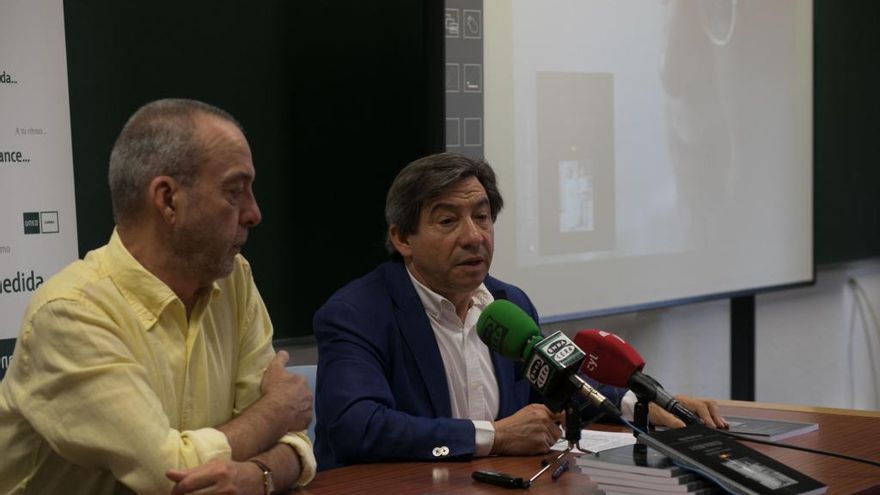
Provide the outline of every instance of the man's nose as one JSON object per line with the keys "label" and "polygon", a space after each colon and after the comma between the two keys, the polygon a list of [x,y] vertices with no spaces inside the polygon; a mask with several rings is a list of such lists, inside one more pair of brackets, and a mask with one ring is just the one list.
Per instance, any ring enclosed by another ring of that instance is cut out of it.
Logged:
{"label": "man's nose", "polygon": [[260,209],[255,198],[252,193],[248,195],[247,202],[243,205],[243,209],[240,216],[241,223],[248,227],[254,227],[260,223],[262,218]]}

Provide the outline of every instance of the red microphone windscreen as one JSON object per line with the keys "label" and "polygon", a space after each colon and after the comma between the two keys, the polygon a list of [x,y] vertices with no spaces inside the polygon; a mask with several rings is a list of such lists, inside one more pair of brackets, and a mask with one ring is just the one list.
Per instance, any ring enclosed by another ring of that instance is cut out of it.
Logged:
{"label": "red microphone windscreen", "polygon": [[580,331],[575,335],[574,343],[587,355],[580,371],[601,383],[619,387],[626,387],[629,379],[636,371],[640,371],[646,363],[636,350],[615,334],[600,330],[590,329]]}

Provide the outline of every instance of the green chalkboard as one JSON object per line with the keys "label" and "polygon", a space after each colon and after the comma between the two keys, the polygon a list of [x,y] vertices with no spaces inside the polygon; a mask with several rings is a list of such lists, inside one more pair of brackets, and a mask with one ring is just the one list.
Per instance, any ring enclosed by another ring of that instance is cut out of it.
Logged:
{"label": "green chalkboard", "polygon": [[163,97],[194,97],[228,110],[242,122],[253,150],[257,175],[255,190],[264,222],[252,232],[244,251],[274,322],[278,339],[311,336],[313,313],[333,291],[384,259],[384,193],[397,171],[411,160],[443,148],[442,2],[403,0],[364,1],[344,0],[306,2],[283,0],[247,2],[215,1],[175,1],[125,2],[101,0],[84,2],[64,2],[80,255],[107,242],[113,225],[106,173],[110,148],[127,117],[144,102]]}
{"label": "green chalkboard", "polygon": [[814,216],[815,258],[817,265],[880,256],[880,119],[880,31],[876,28],[880,20],[880,2],[869,0],[815,0],[814,5],[814,57],[815,83],[814,128],[815,132],[814,181]]}

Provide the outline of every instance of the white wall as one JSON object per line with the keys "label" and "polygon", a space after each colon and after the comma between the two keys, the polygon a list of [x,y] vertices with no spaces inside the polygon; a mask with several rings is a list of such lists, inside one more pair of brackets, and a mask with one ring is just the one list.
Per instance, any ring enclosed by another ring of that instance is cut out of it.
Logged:
{"label": "white wall", "polygon": [[[880,287],[880,258],[818,269],[816,284],[809,287],[777,291],[756,296],[756,401],[870,409],[880,408],[877,399],[877,364],[873,369],[862,330],[873,331],[873,344],[877,344],[876,323],[862,321],[853,310],[855,303],[851,281],[855,280],[867,287]],[[563,330],[571,334],[584,328],[599,328],[617,333],[637,349],[647,361],[645,372],[659,380],[670,392],[726,398],[730,395],[730,322],[729,301],[723,300],[602,318],[547,325],[544,330]],[[868,294],[874,306],[874,316],[880,306],[880,289]]]}
{"label": "white wall", "polygon": [[[877,312],[880,307],[880,258],[830,267],[818,272],[816,286],[805,289],[779,292],[762,296],[758,299],[756,321],[757,400],[866,409],[880,409],[877,392],[878,377],[877,364],[870,363],[867,354],[870,346],[876,356],[878,332]],[[853,296],[855,286],[861,287],[867,296],[860,306]],[[871,336],[868,343],[864,337],[866,333]]]}
{"label": "white wall", "polygon": [[543,327],[544,332],[562,330],[571,336],[579,330],[593,328],[611,331],[628,341],[642,356],[646,362],[645,372],[660,381],[669,392],[727,398],[730,393],[730,377],[729,301],[714,301],[607,317],[551,324]]}
{"label": "white wall", "polygon": [[[880,409],[880,395],[877,391],[880,366],[880,359],[871,360],[867,350],[873,341],[876,359],[880,357],[876,324],[880,315],[880,258],[818,269],[816,284],[808,287],[778,291],[759,295],[756,302],[756,401],[867,409]],[[581,329],[598,328],[614,332],[630,342],[647,361],[645,372],[657,379],[671,392],[719,398],[730,398],[730,322],[729,301],[721,300],[613,316],[545,325],[544,332],[562,330],[571,335]],[[314,345],[289,348],[293,364],[315,363],[317,358]],[[873,310],[854,311],[856,299],[853,294],[853,279],[858,282],[873,305]],[[870,339],[863,336],[863,330],[875,331]]]}

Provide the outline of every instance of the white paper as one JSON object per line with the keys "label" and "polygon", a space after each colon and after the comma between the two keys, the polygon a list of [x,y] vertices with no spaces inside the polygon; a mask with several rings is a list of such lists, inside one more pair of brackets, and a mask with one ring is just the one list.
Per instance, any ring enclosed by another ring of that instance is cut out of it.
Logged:
{"label": "white paper", "polygon": [[[577,448],[572,449],[572,452],[579,453],[591,453],[598,452],[622,446],[635,444],[636,440],[631,432],[613,432],[589,430],[581,430],[581,439]],[[568,447],[568,442],[565,438],[561,438],[552,448],[552,450],[562,451]]]}

